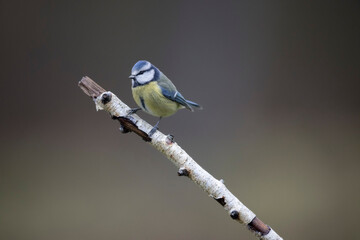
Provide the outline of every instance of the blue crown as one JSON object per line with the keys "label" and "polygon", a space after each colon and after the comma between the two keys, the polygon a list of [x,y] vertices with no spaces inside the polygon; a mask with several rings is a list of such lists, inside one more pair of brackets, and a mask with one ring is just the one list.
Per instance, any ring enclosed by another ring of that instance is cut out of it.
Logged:
{"label": "blue crown", "polygon": [[132,71],[138,71],[146,65],[150,64],[151,67],[151,63],[145,60],[141,60],[139,61],[133,66]]}

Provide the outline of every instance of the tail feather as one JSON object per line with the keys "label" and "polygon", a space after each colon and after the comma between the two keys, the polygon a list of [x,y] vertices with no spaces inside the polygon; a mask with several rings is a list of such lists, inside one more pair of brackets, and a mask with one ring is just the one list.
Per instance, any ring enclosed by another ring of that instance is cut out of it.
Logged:
{"label": "tail feather", "polygon": [[194,107],[196,107],[200,109],[200,110],[203,109],[202,106],[201,106],[198,104],[194,102],[187,100],[186,99],[186,103]]}

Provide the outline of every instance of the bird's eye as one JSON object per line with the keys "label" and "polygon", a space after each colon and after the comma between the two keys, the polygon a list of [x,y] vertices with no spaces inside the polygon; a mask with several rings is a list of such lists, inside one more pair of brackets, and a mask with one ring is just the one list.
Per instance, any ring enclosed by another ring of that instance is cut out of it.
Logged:
{"label": "bird's eye", "polygon": [[141,71],[136,75],[140,75],[146,72],[147,71]]}

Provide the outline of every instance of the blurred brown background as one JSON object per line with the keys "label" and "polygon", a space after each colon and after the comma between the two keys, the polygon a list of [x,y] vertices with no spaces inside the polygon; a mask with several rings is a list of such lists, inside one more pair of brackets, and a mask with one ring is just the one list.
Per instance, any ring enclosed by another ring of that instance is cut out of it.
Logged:
{"label": "blurred brown background", "polygon": [[[175,140],[202,166],[217,178],[223,178],[229,189],[264,221],[286,239],[356,239],[357,220],[360,213],[359,173],[360,145],[360,1],[289,2],[285,1],[109,1],[105,2],[95,1],[0,1],[1,92],[0,181],[0,239],[224,239],[255,239],[246,229],[233,221],[220,206],[186,178],[177,177],[176,168],[163,156],[133,134],[123,135],[117,130],[119,125],[103,112],[97,113],[93,104],[76,85],[83,75],[88,75],[105,88],[114,92],[130,106],[134,106],[128,76],[133,65],[139,59],[149,60],[173,80],[184,96],[203,105],[205,110],[196,112],[182,111],[160,123],[160,130],[175,135]],[[153,125],[157,119],[140,112]]]}

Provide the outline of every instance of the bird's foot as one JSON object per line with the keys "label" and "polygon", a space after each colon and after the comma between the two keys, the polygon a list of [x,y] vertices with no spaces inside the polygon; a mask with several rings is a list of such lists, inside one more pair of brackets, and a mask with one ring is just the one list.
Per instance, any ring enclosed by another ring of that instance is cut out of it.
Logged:
{"label": "bird's foot", "polygon": [[158,129],[157,125],[156,127],[155,125],[150,131],[148,134],[149,137],[151,137]]}
{"label": "bird's foot", "polygon": [[128,112],[126,116],[124,117],[127,117],[135,113],[140,110],[142,109],[140,108],[131,108]]}
{"label": "bird's foot", "polygon": [[150,138],[156,131],[156,130],[160,129],[158,128],[160,120],[161,122],[162,117],[160,117],[158,121],[151,130],[148,135]]}

